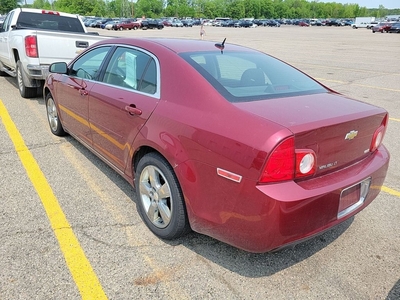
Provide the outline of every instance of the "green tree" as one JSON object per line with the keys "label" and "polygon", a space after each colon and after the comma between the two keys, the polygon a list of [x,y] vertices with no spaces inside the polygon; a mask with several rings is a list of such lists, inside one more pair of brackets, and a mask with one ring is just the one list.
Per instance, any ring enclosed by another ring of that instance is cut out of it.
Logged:
{"label": "green tree", "polygon": [[5,14],[7,13],[11,10],[17,7],[20,2],[21,1],[15,0],[0,0],[0,12],[1,14]]}
{"label": "green tree", "polygon": [[139,0],[136,5],[136,15],[141,16],[143,16],[151,18],[155,18],[161,16],[163,9],[164,4],[162,0]]}
{"label": "green tree", "polygon": [[42,9],[51,10],[52,8],[51,3],[47,0],[35,0],[32,5],[32,8]]}
{"label": "green tree", "polygon": [[234,0],[227,4],[227,15],[235,19],[239,19],[247,17],[246,16],[246,9],[245,5],[244,0]]}

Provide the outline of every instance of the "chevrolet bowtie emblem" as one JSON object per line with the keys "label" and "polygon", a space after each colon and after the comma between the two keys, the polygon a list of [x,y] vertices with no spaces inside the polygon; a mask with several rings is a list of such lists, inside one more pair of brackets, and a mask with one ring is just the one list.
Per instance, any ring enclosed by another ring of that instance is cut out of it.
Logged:
{"label": "chevrolet bowtie emblem", "polygon": [[357,136],[358,132],[358,131],[353,130],[351,131],[350,132],[346,134],[345,139],[346,140],[351,140],[355,138]]}

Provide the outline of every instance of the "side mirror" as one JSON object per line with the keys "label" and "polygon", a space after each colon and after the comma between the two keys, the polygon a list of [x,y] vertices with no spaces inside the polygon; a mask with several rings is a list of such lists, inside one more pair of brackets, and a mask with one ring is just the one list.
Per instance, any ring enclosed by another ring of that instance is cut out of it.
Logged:
{"label": "side mirror", "polygon": [[67,74],[68,68],[67,69],[67,64],[64,62],[55,62],[57,63],[52,63],[49,67],[49,72],[54,73],[63,74]]}

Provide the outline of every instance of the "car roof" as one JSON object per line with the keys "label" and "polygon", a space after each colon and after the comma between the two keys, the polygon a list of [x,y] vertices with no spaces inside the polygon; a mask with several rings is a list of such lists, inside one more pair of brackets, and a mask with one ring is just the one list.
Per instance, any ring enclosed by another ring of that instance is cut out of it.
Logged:
{"label": "car roof", "polygon": [[[145,49],[149,47],[159,46],[167,48],[176,53],[192,52],[211,51],[220,51],[216,46],[217,43],[221,44],[224,38],[221,38],[221,42],[199,40],[187,39],[161,38],[112,38],[100,42],[97,44],[120,44],[136,46],[141,47]],[[225,51],[236,51],[255,52],[259,52],[252,49],[237,45],[225,43]]]}

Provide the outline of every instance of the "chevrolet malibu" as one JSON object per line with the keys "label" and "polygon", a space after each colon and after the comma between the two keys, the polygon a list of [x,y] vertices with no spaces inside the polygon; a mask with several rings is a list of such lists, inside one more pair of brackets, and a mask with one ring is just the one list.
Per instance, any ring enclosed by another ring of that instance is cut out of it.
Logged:
{"label": "chevrolet malibu", "polygon": [[69,134],[82,143],[135,187],[138,213],[149,229],[158,237],[164,239],[175,239],[193,230],[250,252],[266,252],[294,244],[323,232],[361,211],[376,198],[384,181],[389,163],[389,154],[382,142],[388,123],[388,113],[384,109],[345,97],[326,87],[298,70],[271,56],[242,46],[204,41],[173,39],[133,39],[121,38],[102,41],[90,47],[68,64],[52,63],[43,93],[51,132],[58,136]]}

